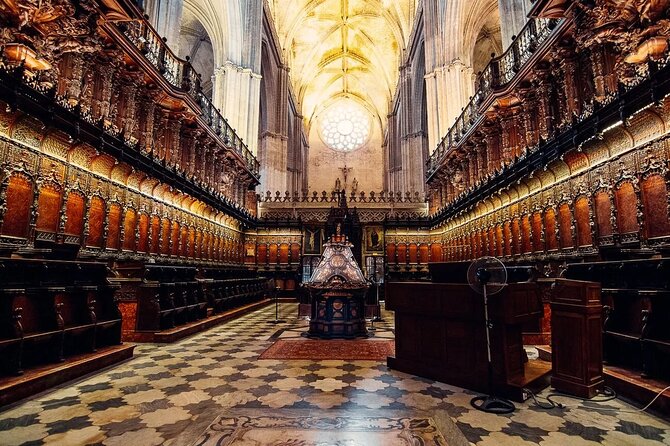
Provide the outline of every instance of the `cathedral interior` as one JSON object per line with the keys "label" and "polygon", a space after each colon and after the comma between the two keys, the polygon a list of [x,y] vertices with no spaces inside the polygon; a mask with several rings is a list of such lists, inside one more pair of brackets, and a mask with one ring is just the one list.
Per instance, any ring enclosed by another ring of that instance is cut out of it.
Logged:
{"label": "cathedral interior", "polygon": [[670,439],[670,0],[0,0],[0,445],[529,445],[668,445]]}

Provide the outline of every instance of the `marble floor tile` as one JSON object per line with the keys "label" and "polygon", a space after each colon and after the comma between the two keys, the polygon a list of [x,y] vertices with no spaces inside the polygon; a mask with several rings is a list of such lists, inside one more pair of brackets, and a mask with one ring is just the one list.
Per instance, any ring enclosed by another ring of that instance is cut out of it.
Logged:
{"label": "marble floor tile", "polygon": [[[565,409],[540,410],[531,401],[518,405],[514,413],[502,416],[480,413],[469,405],[474,393],[460,388],[388,369],[384,361],[302,360],[258,360],[258,356],[278,338],[298,337],[307,327],[306,321],[297,318],[297,304],[280,304],[280,318],[289,322],[279,327],[266,323],[274,318],[274,307],[267,307],[170,345],[146,344],[138,345],[133,359],[0,410],[0,445],[35,445],[46,444],[71,445],[97,444],[131,446],[192,445],[212,423],[225,412],[246,413],[253,417],[281,416],[285,414],[299,416],[332,417],[382,416],[388,412],[394,417],[425,416],[434,419],[441,432],[451,439],[449,446],[482,445],[519,445],[574,446],[604,444],[627,446],[670,444],[670,426],[667,421],[639,412],[623,401],[617,400],[599,403],[562,399]],[[393,316],[384,311],[384,322],[374,324],[378,329],[370,342],[392,338]]]}

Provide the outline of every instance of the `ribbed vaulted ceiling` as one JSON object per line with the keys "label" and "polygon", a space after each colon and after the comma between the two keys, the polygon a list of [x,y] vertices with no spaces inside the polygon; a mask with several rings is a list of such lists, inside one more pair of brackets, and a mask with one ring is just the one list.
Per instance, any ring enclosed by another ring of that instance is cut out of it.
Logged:
{"label": "ribbed vaulted ceiling", "polygon": [[271,0],[270,4],[282,47],[289,65],[294,91],[301,106],[303,115],[309,123],[317,114],[331,103],[341,98],[355,99],[370,110],[381,123],[385,124],[389,105],[395,91],[402,50],[406,47],[418,0]]}

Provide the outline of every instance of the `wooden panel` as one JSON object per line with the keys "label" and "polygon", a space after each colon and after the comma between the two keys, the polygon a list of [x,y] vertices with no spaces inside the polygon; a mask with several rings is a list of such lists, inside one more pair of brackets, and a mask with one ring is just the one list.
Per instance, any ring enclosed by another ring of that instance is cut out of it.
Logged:
{"label": "wooden panel", "polygon": [[600,285],[596,283],[562,279],[557,279],[551,290],[552,361],[553,371],[552,384],[557,390],[590,399],[603,384],[602,354],[602,306],[600,300]]}
{"label": "wooden panel", "polygon": [[292,245],[291,243],[291,262],[294,263],[299,262],[301,257],[300,253],[301,251],[301,245],[297,243],[293,243]]}
{"label": "wooden panel", "polygon": [[258,262],[259,264],[263,264],[267,262],[267,245],[265,244],[259,244],[257,247],[257,254]]}
{"label": "wooden panel", "polygon": [[546,249],[550,251],[555,250],[559,248],[556,233],[556,217],[555,212],[553,208],[550,208],[545,211],[544,218],[545,237],[546,245]]}
{"label": "wooden panel", "polygon": [[50,232],[54,233],[58,231],[60,213],[62,196],[62,191],[58,188],[51,185],[46,185],[40,189],[38,200],[38,215],[36,229],[40,231]]}
{"label": "wooden panel", "polygon": [[670,222],[668,216],[668,195],[666,181],[659,175],[652,175],[643,181],[641,185],[643,203],[644,205],[644,212],[646,235],[647,238],[661,237],[670,235]]}
{"label": "wooden panel", "polygon": [[497,253],[495,237],[495,228],[491,226],[488,231],[487,243],[488,245],[487,251],[489,256],[496,256]]}
{"label": "wooden panel", "polygon": [[618,232],[621,234],[633,233],[639,231],[639,225],[637,217],[637,199],[633,185],[628,182],[624,182],[615,192],[616,209]]}
{"label": "wooden panel", "polygon": [[513,234],[512,236],[511,222],[505,222],[503,226],[503,246],[504,250],[503,252],[505,256],[511,256],[513,252],[512,244],[512,240]]}
{"label": "wooden panel", "polygon": [[101,248],[103,245],[103,229],[106,210],[104,201],[101,197],[93,196],[90,201],[88,218],[89,222],[89,232],[86,243],[87,246]]}
{"label": "wooden panel", "polygon": [[175,221],[171,223],[170,235],[169,237],[172,244],[170,252],[170,255],[175,256],[179,255],[180,239],[180,227],[179,223]]}
{"label": "wooden panel", "polygon": [[151,225],[150,229],[151,233],[151,243],[150,252],[157,254],[160,252],[160,246],[159,242],[160,240],[161,224],[159,216],[151,216]]}
{"label": "wooden panel", "polygon": [[421,244],[419,247],[419,262],[424,264],[429,262],[429,246],[426,244]]}
{"label": "wooden panel", "polygon": [[387,243],[386,248],[386,258],[387,264],[395,264],[396,262],[396,247],[395,243]]}
{"label": "wooden panel", "polygon": [[179,246],[177,252],[176,250],[176,255],[184,258],[187,257],[188,251],[189,228],[185,226],[181,226],[179,233]]}
{"label": "wooden panel", "polygon": [[8,181],[6,193],[5,211],[1,231],[3,235],[22,238],[27,238],[29,233],[29,226],[31,214],[31,208],[33,201],[33,186],[30,180],[24,176],[14,175]]}
{"label": "wooden panel", "polygon": [[277,244],[274,243],[269,245],[269,263],[273,264],[277,263],[278,255],[278,248]]}
{"label": "wooden panel", "polygon": [[123,249],[133,251],[135,250],[136,222],[137,224],[136,212],[132,209],[127,209],[125,214],[124,223],[124,234]]}
{"label": "wooden panel", "polygon": [[195,256],[196,246],[196,233],[195,228],[191,226],[188,230],[188,241],[187,250],[188,250],[187,254],[189,258],[193,258]]}
{"label": "wooden panel", "polygon": [[520,226],[520,222],[518,218],[513,218],[511,226],[511,249],[512,247],[511,254],[516,255],[521,253],[521,237],[520,233],[521,229]]}
{"label": "wooden panel", "polygon": [[403,264],[407,262],[407,245],[405,244],[400,244],[397,246],[397,250],[396,252],[397,256],[397,260],[399,264]]}
{"label": "wooden panel", "polygon": [[203,258],[203,234],[201,230],[196,231],[195,244],[194,257],[195,257],[199,259]]}
{"label": "wooden panel", "polygon": [[287,244],[281,244],[279,247],[279,262],[283,264],[287,264],[289,260],[289,245]]}
{"label": "wooden panel", "polygon": [[503,227],[499,224],[495,226],[495,239],[496,251],[495,255],[500,257],[504,255],[503,232]]}
{"label": "wooden panel", "polygon": [[589,203],[588,198],[581,196],[575,203],[575,218],[577,234],[578,246],[582,247],[592,245],[592,234]]}
{"label": "wooden panel", "polygon": [[140,252],[148,252],[149,248],[149,222],[150,222],[148,214],[140,214],[139,219],[139,238],[137,246],[137,250]]}
{"label": "wooden panel", "polygon": [[431,253],[431,261],[435,262],[442,261],[442,257],[443,253],[442,245],[439,243],[432,243],[430,247]]}
{"label": "wooden panel", "polygon": [[169,255],[170,234],[170,230],[171,224],[170,220],[166,218],[163,218],[161,224],[161,240],[160,253],[164,255]]}
{"label": "wooden panel", "polygon": [[81,236],[84,226],[85,200],[81,194],[72,192],[68,196],[66,204],[66,220],[64,230],[65,234]]}
{"label": "wooden panel", "polygon": [[108,214],[108,229],[107,234],[106,247],[110,249],[118,249],[120,241],[121,208],[118,204],[114,203],[110,204]]}
{"label": "wooden panel", "polygon": [[560,242],[561,248],[570,248],[574,247],[574,243],[572,233],[572,214],[568,203],[564,203],[559,206],[559,228]]}
{"label": "wooden panel", "polygon": [[203,249],[202,258],[205,259],[210,259],[211,257],[211,237],[209,232],[205,231],[203,235]]}
{"label": "wooden panel", "polygon": [[[390,368],[476,390],[487,391],[487,361],[483,301],[467,284],[411,282],[394,282],[386,284],[386,308],[394,312],[396,331],[396,354],[387,361]],[[500,293],[490,298],[489,314],[493,323],[491,340],[493,353],[494,383],[499,394],[508,394],[511,383],[524,381],[524,358],[521,337],[521,326],[525,323],[539,319],[543,313],[539,289],[535,283],[515,283],[508,286]],[[516,392],[514,396],[520,398],[520,393]]]}
{"label": "wooden panel", "polygon": [[408,248],[409,254],[409,262],[414,264],[418,263],[418,248],[416,244],[415,243],[411,243]]}

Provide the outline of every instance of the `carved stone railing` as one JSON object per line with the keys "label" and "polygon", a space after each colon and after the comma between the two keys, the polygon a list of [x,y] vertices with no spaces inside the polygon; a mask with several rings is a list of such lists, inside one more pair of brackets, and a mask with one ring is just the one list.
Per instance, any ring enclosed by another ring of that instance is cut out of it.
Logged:
{"label": "carved stone railing", "polygon": [[[298,192],[291,193],[287,191],[283,193],[277,191],[273,194],[270,190],[264,194],[257,194],[258,203],[338,203],[340,198],[337,192],[333,191],[329,192],[323,191],[320,193],[316,191],[298,193]],[[418,192],[394,192],[384,191],[376,192],[372,191],[367,193],[366,192],[350,193],[345,196],[349,203],[380,204],[403,203],[425,203],[425,195]]]}
{"label": "carved stone railing", "polygon": [[531,18],[507,50],[500,56],[492,59],[482,72],[477,76],[475,93],[430,157],[427,163],[426,177],[430,178],[437,170],[448,153],[462,140],[464,136],[478,124],[484,116],[484,107],[494,92],[502,89],[511,83],[524,66],[559,26],[559,20],[553,19]]}
{"label": "carved stone railing", "polygon": [[248,147],[237,134],[207,96],[202,92],[201,83],[201,75],[197,73],[190,62],[177,57],[145,18],[132,21],[123,21],[115,24],[123,36],[136,47],[145,58],[157,69],[164,79],[176,89],[185,92],[197,103],[202,112],[202,117],[220,138],[226,146],[231,148],[243,158],[248,169],[257,179],[259,175],[259,163]]}

